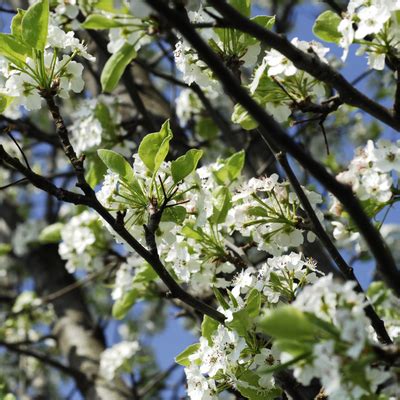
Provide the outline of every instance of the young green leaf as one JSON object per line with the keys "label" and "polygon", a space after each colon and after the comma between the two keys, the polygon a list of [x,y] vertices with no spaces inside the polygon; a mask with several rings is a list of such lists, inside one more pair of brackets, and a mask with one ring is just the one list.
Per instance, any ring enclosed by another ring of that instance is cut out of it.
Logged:
{"label": "young green leaf", "polygon": [[121,179],[125,180],[129,184],[133,184],[136,180],[131,165],[127,162],[123,156],[111,150],[104,149],[100,149],[96,152],[105,165],[112,171],[118,174]]}
{"label": "young green leaf", "polygon": [[265,388],[259,385],[260,376],[254,372],[249,370],[245,370],[239,377],[237,384],[238,391],[246,398],[252,400],[271,400],[275,399],[279,397],[282,391],[280,388],[270,387]]}
{"label": "young green leaf", "polygon": [[189,356],[195,353],[200,347],[200,343],[197,343],[190,345],[183,351],[178,355],[174,358],[176,363],[181,365],[187,367],[190,365]]}
{"label": "young green leaf", "polygon": [[252,130],[258,128],[258,124],[243,106],[239,104],[236,104],[234,108],[233,113],[231,117],[232,122],[236,124],[238,124],[245,130]]}
{"label": "young green leaf", "polygon": [[272,313],[260,321],[259,326],[263,332],[273,337],[281,339],[308,340],[315,338],[318,334],[319,330],[302,311],[290,306],[283,306],[271,312]]}
{"label": "young green leaf", "polygon": [[140,144],[138,151],[139,156],[147,168],[154,174],[157,172],[162,163],[165,159],[169,151],[169,143],[173,136],[172,132],[170,128],[169,120],[167,120],[162,126],[159,132],[152,133],[145,136]]}
{"label": "young green leaf", "polygon": [[6,255],[12,251],[12,247],[11,244],[7,243],[0,243],[0,256]]}
{"label": "young green leaf", "polygon": [[227,159],[223,161],[223,167],[218,170],[214,172],[214,176],[220,185],[230,185],[230,183],[239,177],[241,172],[244,165],[245,156],[245,152],[243,150],[236,153]]}
{"label": "young green leaf", "polygon": [[112,92],[118,84],[121,77],[126,68],[130,63],[137,55],[135,48],[129,44],[124,44],[121,48],[108,59],[102,71],[101,75],[101,79],[102,91],[108,93]]}
{"label": "young green leaf", "polygon": [[117,300],[114,304],[112,308],[112,314],[113,318],[118,319],[123,319],[139,298],[142,296],[143,290],[137,287],[133,287],[130,291],[124,294],[122,298]]}
{"label": "young green leaf", "polygon": [[4,112],[8,107],[14,100],[16,98],[1,94],[0,95],[0,113]]}
{"label": "young green leaf", "polygon": [[56,243],[60,241],[61,239],[61,231],[64,226],[64,224],[60,222],[58,222],[53,224],[49,225],[42,230],[39,236],[39,242],[44,243]]}
{"label": "young green leaf", "polygon": [[11,32],[12,36],[21,41],[23,40],[22,35],[22,21],[24,14],[25,16],[26,11],[18,8],[17,13],[13,18],[11,22]]}
{"label": "young green leaf", "polygon": [[27,56],[31,55],[31,50],[24,44],[16,39],[10,34],[0,33],[0,54],[7,58],[11,61],[18,65],[24,64]]}
{"label": "young green leaf", "polygon": [[122,27],[126,26],[126,22],[119,22],[118,20],[106,17],[106,16],[99,14],[92,14],[90,15],[89,15],[81,26],[82,28],[96,30],[100,30],[114,28]]}
{"label": "young green leaf", "polygon": [[49,0],[40,0],[28,8],[22,19],[22,37],[26,44],[37,50],[44,51],[47,39],[48,32],[49,12]]}
{"label": "young green leaf", "polygon": [[206,315],[205,315],[202,322],[201,329],[201,333],[203,337],[205,337],[208,341],[210,346],[212,346],[212,336],[217,329],[219,325],[219,323],[210,317]]}
{"label": "young green leaf", "polygon": [[341,22],[341,18],[335,13],[329,10],[327,10],[320,15],[315,22],[313,28],[313,33],[319,38],[327,42],[338,43],[342,36],[338,30],[338,26]]}
{"label": "young green leaf", "polygon": [[217,193],[214,193],[214,197],[213,212],[209,219],[211,223],[216,225],[224,222],[227,216],[228,212],[231,207],[231,193],[229,189],[224,186],[218,188]]}
{"label": "young green leaf", "polygon": [[186,154],[180,157],[171,163],[171,172],[174,182],[177,183],[181,181],[196,169],[198,163],[203,154],[203,150],[190,149]]}

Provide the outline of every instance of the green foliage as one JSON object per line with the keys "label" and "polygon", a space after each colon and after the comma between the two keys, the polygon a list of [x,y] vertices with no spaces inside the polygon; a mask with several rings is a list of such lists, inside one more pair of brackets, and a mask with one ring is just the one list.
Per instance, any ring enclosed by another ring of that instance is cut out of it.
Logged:
{"label": "green foliage", "polygon": [[132,280],[132,288],[129,292],[125,293],[123,297],[115,302],[112,309],[112,313],[113,317],[117,319],[121,319],[125,317],[128,312],[134,305],[138,299],[145,297],[148,292],[148,284],[156,279],[157,275],[149,264],[144,264],[136,273]]}
{"label": "green foliage", "polygon": [[123,156],[111,150],[103,149],[99,149],[97,152],[99,157],[108,168],[120,176],[120,178],[130,184],[134,183],[136,180],[132,168],[128,162],[127,162]]}
{"label": "green foliage", "polygon": [[217,329],[219,325],[219,323],[210,317],[206,315],[203,317],[203,321],[201,327],[201,335],[207,339],[210,346],[212,345],[212,336]]}
{"label": "green foliage", "polygon": [[100,158],[97,153],[90,153],[86,159],[86,173],[85,178],[91,187],[93,188],[100,183],[104,176],[107,170],[107,168],[103,161]]}
{"label": "green foliage", "polygon": [[39,236],[39,242],[44,243],[56,243],[60,241],[61,239],[61,232],[64,226],[64,224],[60,222],[58,222],[53,224],[49,225],[42,230]]}
{"label": "green foliage", "polygon": [[251,400],[272,400],[277,398],[281,393],[281,389],[277,388],[261,388],[259,384],[260,376],[254,372],[249,370],[247,370],[240,374],[239,378],[238,387],[239,392],[245,397]]}
{"label": "green foliage", "polygon": [[0,33],[0,54],[7,58],[12,62],[19,66],[24,63],[27,57],[31,55],[31,49],[23,43],[19,41],[10,34]]}
{"label": "green foliage", "polygon": [[175,358],[175,362],[179,364],[180,365],[187,367],[190,365],[189,356],[193,354],[199,349],[200,345],[199,343],[195,343],[195,344],[190,345],[183,351],[178,355]]}
{"label": "green foliage", "polygon": [[101,83],[103,92],[110,93],[115,89],[119,82],[126,68],[137,55],[137,53],[133,45],[125,43],[121,48],[108,59],[102,71],[101,76]]}
{"label": "green foliage", "polygon": [[226,160],[222,161],[223,165],[224,166],[217,171],[214,171],[214,176],[217,182],[221,185],[226,185],[228,186],[235,180],[239,177],[243,168],[245,159],[245,153],[243,150],[234,154]]}
{"label": "green foliage", "polygon": [[141,159],[147,168],[154,174],[156,174],[163,161],[164,161],[169,151],[169,143],[173,136],[170,126],[169,121],[166,121],[162,126],[159,132],[149,134],[145,136],[139,146],[138,153]]}
{"label": "green foliage", "polygon": [[47,36],[48,32],[49,12],[49,0],[41,0],[30,6],[24,15],[22,19],[22,36],[26,44],[30,45],[33,49],[39,50],[43,52],[46,44]]}
{"label": "green foliage", "polygon": [[103,15],[99,14],[92,14],[87,17],[85,21],[81,26],[86,29],[99,30],[123,27],[126,25],[126,22],[119,22],[118,20],[109,18]]}
{"label": "green foliage", "polygon": [[259,328],[265,333],[273,337],[281,339],[298,340],[313,340],[317,338],[321,332],[320,328],[312,321],[307,314],[291,306],[282,306],[273,311],[259,322]]}
{"label": "green foliage", "polygon": [[203,154],[203,150],[190,149],[186,154],[178,158],[171,163],[171,172],[174,182],[177,183],[181,181],[194,171],[197,167],[199,161]]}
{"label": "green foliage", "polygon": [[11,22],[11,33],[14,37],[20,41],[24,40],[23,39],[22,34],[22,20],[26,12],[26,11],[21,9],[17,9],[17,13],[13,18]]}
{"label": "green foliage", "polygon": [[3,94],[0,94],[0,113],[4,112],[7,107],[13,102],[14,98]]}
{"label": "green foliage", "polygon": [[0,243],[0,256],[3,256],[11,252],[12,248],[11,244],[5,243]]}
{"label": "green foliage", "polygon": [[224,186],[220,186],[214,194],[213,212],[210,218],[210,222],[215,225],[220,224],[224,222],[231,207],[231,198],[232,196],[230,190]]}
{"label": "green foliage", "polygon": [[327,42],[337,43],[341,40],[341,35],[337,28],[341,21],[341,18],[335,13],[329,10],[327,10],[320,15],[315,22],[313,28],[313,33],[319,38]]}
{"label": "green foliage", "polygon": [[233,114],[232,114],[231,118],[232,122],[238,124],[245,130],[252,130],[257,128],[259,123],[255,121],[249,113],[243,106],[238,103],[237,103],[234,108]]}

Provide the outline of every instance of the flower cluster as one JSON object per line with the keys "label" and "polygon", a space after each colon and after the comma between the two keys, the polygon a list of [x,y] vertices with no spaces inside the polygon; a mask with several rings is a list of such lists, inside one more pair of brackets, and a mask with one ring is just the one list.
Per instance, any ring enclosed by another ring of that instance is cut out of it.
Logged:
{"label": "flower cluster", "polygon": [[[298,338],[303,341],[302,351],[293,344],[291,349],[282,342],[278,341],[276,346],[282,350],[281,361],[288,362],[300,354],[305,355],[294,365],[294,374],[298,381],[305,385],[309,384],[314,377],[320,379],[324,389],[324,393],[331,399],[341,399],[346,398],[359,399],[374,395],[378,386],[394,378],[393,371],[388,370],[380,363],[371,364],[368,357],[374,357],[370,346],[377,346],[376,338],[371,333],[368,328],[369,322],[364,312],[365,299],[362,294],[355,292],[353,282],[348,282],[344,284],[337,282],[330,275],[320,279],[312,285],[305,287],[292,304],[293,308],[307,314],[299,315],[312,315],[320,320],[319,329],[316,334],[320,338],[308,343],[306,339]],[[390,395],[394,386],[389,386],[383,391]],[[358,374],[353,373],[355,367]]]}
{"label": "flower cluster", "polygon": [[[350,185],[359,198],[364,201],[372,201],[378,204],[387,203],[393,198],[394,179],[392,175],[393,172],[400,173],[400,142],[394,143],[388,140],[380,139],[375,143],[369,139],[366,146],[358,148],[355,156],[350,163],[348,170],[344,171],[337,175],[337,179],[341,182]],[[336,199],[330,210],[336,215],[340,215],[342,210],[340,203]]]}
{"label": "flower cluster", "polygon": [[[250,39],[245,34],[241,34],[233,29],[218,29],[207,28],[201,30],[200,33],[205,41],[212,43],[212,45],[226,64],[235,74],[240,76],[240,71],[242,67],[247,68],[254,67],[261,49],[258,42]],[[199,57],[192,47],[184,38],[180,38],[176,45],[174,53],[176,66],[183,75],[183,80],[189,85],[195,82],[200,86],[218,90],[218,83],[214,80],[211,72],[207,66]],[[189,18],[192,23],[213,23],[214,19],[206,11],[202,6],[196,11],[190,11],[188,14]],[[215,13],[214,9],[207,7],[208,12]]]}
{"label": "flower cluster", "polygon": [[72,274],[77,268],[94,269],[101,267],[103,263],[103,256],[108,248],[108,237],[101,224],[98,217],[94,212],[84,211],[81,213],[71,218],[64,226],[61,232],[61,242],[59,245],[59,253],[62,259],[67,261],[66,266],[67,270]]}
{"label": "flower cluster", "polygon": [[[385,65],[385,58],[387,54],[397,56],[399,51],[398,43],[399,33],[396,13],[400,8],[400,3],[396,0],[380,1],[382,0],[350,0],[345,14],[338,26],[338,32],[342,35],[339,44],[344,50],[342,58],[344,61],[348,55],[349,47],[354,41],[363,44],[357,53],[360,54],[367,52],[368,56],[368,63],[371,68],[378,70],[382,70]],[[374,36],[371,42],[364,40],[370,35]]]}
{"label": "flower cluster", "polygon": [[[278,122],[285,122],[292,113],[291,106],[294,101],[300,101],[315,98],[319,99],[325,97],[325,88],[323,84],[308,74],[303,71],[298,70],[290,60],[275,49],[267,50],[261,63],[255,70],[253,79],[249,87],[250,92],[255,97]],[[328,61],[325,57],[329,50],[320,43],[315,41],[307,42],[295,38],[290,42],[300,50],[309,54],[312,54],[324,62]]]}
{"label": "flower cluster", "polygon": [[67,128],[71,133],[71,143],[78,155],[92,151],[98,148],[101,144],[106,145],[111,144],[117,136],[121,136],[126,132],[120,125],[121,121],[121,117],[118,111],[118,106],[112,98],[108,96],[102,95],[94,99],[83,100],[71,115],[72,124]]}
{"label": "flower cluster", "polygon": [[105,350],[101,353],[100,364],[100,375],[108,381],[112,381],[116,375],[124,370],[124,367],[126,367],[128,372],[131,370],[130,365],[132,359],[139,350],[141,345],[136,341],[122,341]]}
{"label": "flower cluster", "polygon": [[[240,187],[237,194],[233,196],[233,205],[228,217],[233,229],[240,231],[242,235],[251,237],[257,244],[259,250],[263,250],[274,255],[279,255],[291,247],[296,247],[304,243],[303,230],[308,231],[307,239],[312,242],[316,238],[307,223],[297,214],[301,206],[296,195],[290,191],[288,182],[278,183],[278,174],[274,174],[269,177],[257,178],[252,178]],[[305,193],[321,221],[323,217],[317,205],[322,202],[321,196],[304,188]]]}

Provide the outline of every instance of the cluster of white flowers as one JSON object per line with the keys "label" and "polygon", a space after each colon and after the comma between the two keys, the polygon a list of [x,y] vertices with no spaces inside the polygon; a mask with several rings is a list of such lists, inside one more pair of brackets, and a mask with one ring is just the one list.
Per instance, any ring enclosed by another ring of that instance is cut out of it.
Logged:
{"label": "cluster of white flowers", "polygon": [[128,367],[127,371],[128,373],[131,369],[129,364],[134,356],[140,349],[140,344],[136,341],[122,341],[103,351],[101,355],[100,362],[100,374],[105,380],[112,381],[117,374],[123,371],[125,365]]}
{"label": "cluster of white flowers", "polygon": [[[341,182],[350,185],[361,200],[371,200],[380,203],[385,203],[391,200],[393,195],[392,188],[394,183],[393,181],[392,172],[400,173],[400,141],[395,143],[384,139],[380,139],[375,143],[369,139],[366,146],[356,149],[356,154],[350,163],[348,170],[344,171],[337,175],[337,179]],[[339,202],[335,200],[330,211],[337,215],[341,214],[342,208]],[[341,236],[338,231],[337,236]]]}
{"label": "cluster of white flowers", "polygon": [[217,389],[219,381],[229,385],[237,390],[238,386],[248,389],[253,389],[257,392],[259,396],[263,395],[267,396],[274,387],[275,382],[273,376],[256,377],[256,382],[253,382],[253,386],[237,377],[238,371],[253,371],[260,367],[270,366],[277,363],[272,353],[269,349],[262,349],[254,354],[250,355],[251,351],[247,345],[245,339],[241,337],[234,331],[228,329],[220,325],[209,340],[201,336],[198,350],[189,356],[190,365],[185,370],[188,387],[187,392],[191,400],[204,400],[219,399]]}
{"label": "cluster of white flowers", "polygon": [[[280,255],[289,248],[301,245],[304,241],[303,232],[305,228],[298,217],[297,212],[301,205],[296,195],[290,191],[288,182],[278,183],[278,174],[274,174],[269,177],[257,178],[252,178],[241,186],[238,193],[233,198],[233,206],[229,213],[228,219],[233,229],[240,231],[242,235],[251,237],[257,244],[259,250],[263,250],[273,255]],[[321,196],[315,192],[304,190],[318,217],[322,220],[323,216],[317,205],[322,202]],[[313,242],[316,236],[309,230],[307,234],[308,241]]]}
{"label": "cluster of white flowers", "polygon": [[61,237],[62,241],[59,245],[59,253],[62,259],[67,260],[66,269],[72,274],[76,269],[81,268],[87,269],[98,268],[103,264],[103,260],[102,256],[108,247],[108,237],[98,217],[94,212],[85,211],[71,218],[64,226],[61,232]]}
{"label": "cluster of white flowers", "polygon": [[[294,99],[298,100],[302,100],[311,96],[321,98],[325,96],[325,90],[324,85],[305,72],[297,69],[291,60],[290,60],[275,49],[267,50],[261,63],[255,70],[253,79],[249,87],[250,93],[254,95],[261,84],[262,79],[265,78],[265,73],[267,70],[267,76],[280,83],[290,95],[289,98],[285,92],[273,98],[264,99],[266,110],[279,122],[286,122],[292,111],[290,106]],[[328,62],[325,57],[329,50],[320,43],[315,41],[307,42],[295,38],[290,42],[300,50],[309,54],[313,54],[324,62]],[[275,87],[279,88],[277,83]]]}
{"label": "cluster of white flowers", "polygon": [[120,265],[118,270],[116,274],[114,287],[111,296],[114,301],[121,299],[123,295],[133,289],[133,280],[137,267],[143,264],[143,261],[138,255],[134,254],[127,258],[127,260]]}
{"label": "cluster of white flowers", "polygon": [[[85,46],[78,39],[74,37],[74,32],[71,31],[67,33],[55,25],[49,25],[48,30],[47,43],[44,55],[44,67],[47,80],[52,79],[53,85],[56,81],[56,86],[60,97],[68,98],[70,90],[78,94],[84,89],[84,82],[82,78],[83,65],[71,59],[77,54],[91,61],[96,59],[88,53]],[[7,66],[2,63],[3,76],[6,78],[0,89],[0,94],[10,97],[12,100],[14,109],[22,105],[28,110],[36,110],[41,107],[40,80],[31,72],[38,70],[35,60],[27,57],[25,61],[26,66],[25,70],[17,67],[10,61]],[[63,52],[62,58],[57,57]]]}
{"label": "cluster of white flowers", "polygon": [[[345,14],[338,27],[338,31],[341,33],[342,37],[339,44],[345,50],[342,57],[343,61],[347,58],[349,47],[354,41],[360,41],[364,44],[357,53],[361,54],[366,51],[368,54],[368,63],[371,68],[378,70],[382,70],[385,65],[385,57],[389,50],[396,53],[399,51],[398,45],[399,33],[396,11],[400,10],[400,3],[396,0],[350,0]],[[371,43],[366,43],[363,39],[370,35],[374,35]]]}
{"label": "cluster of white flowers", "polygon": [[246,294],[253,288],[261,292],[266,298],[268,303],[277,303],[280,301],[290,302],[294,299],[299,289],[305,285],[313,283],[317,280],[317,274],[321,274],[316,269],[316,264],[313,260],[305,259],[302,254],[291,252],[291,254],[269,258],[266,263],[257,268],[249,267],[243,270],[234,277],[232,284],[232,294],[238,299],[241,294]]}
{"label": "cluster of white flowers", "polygon": [[[302,311],[311,313],[321,319],[333,324],[337,329],[337,334],[328,336],[325,340],[315,342],[312,346],[312,357],[295,365],[294,374],[297,380],[304,385],[308,385],[314,377],[320,379],[326,394],[331,399],[337,400],[346,398],[359,399],[366,395],[375,394],[378,386],[393,377],[392,373],[378,365],[373,367],[367,363],[360,363],[362,358],[362,352],[371,344],[377,345],[376,340],[368,329],[369,323],[364,311],[365,299],[363,294],[354,291],[355,282],[337,283],[330,275],[322,278],[312,285],[305,287],[292,304],[292,306]],[[359,378],[352,379],[354,375],[344,373],[344,366],[352,363],[357,364]],[[281,353],[281,361],[286,362],[292,359],[294,355],[287,353]],[[340,346],[335,343],[340,341]]]}
{"label": "cluster of white flowers", "polygon": [[101,95],[94,99],[89,99],[83,100],[71,115],[72,124],[67,128],[71,134],[71,143],[78,155],[83,153],[92,151],[99,147],[101,143],[114,138],[125,133],[124,129],[120,127],[121,117],[118,111],[118,105],[112,97]]}
{"label": "cluster of white flowers", "polygon": [[[199,59],[198,55],[184,38],[180,38],[176,45],[174,53],[176,66],[183,76],[183,81],[190,85],[195,82],[202,88],[206,87],[218,90],[219,85],[213,78],[211,72],[205,63]],[[222,40],[213,28],[207,28],[199,31],[200,34],[206,42],[212,41],[217,48],[222,58],[227,57],[227,64],[233,63],[237,67],[244,67],[246,68],[253,67],[256,62],[261,49],[259,43],[246,44],[244,35],[240,36],[236,43],[228,43],[229,39]],[[191,23],[213,23],[214,19],[208,14],[202,6],[196,11],[189,11],[188,15]],[[207,7],[207,11],[217,13],[214,9]]]}

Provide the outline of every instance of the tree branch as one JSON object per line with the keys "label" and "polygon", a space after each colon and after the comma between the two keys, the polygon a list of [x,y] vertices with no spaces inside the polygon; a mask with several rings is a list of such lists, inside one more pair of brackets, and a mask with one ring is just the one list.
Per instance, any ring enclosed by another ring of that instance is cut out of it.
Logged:
{"label": "tree branch", "polygon": [[315,78],[330,85],[337,90],[341,100],[345,103],[361,109],[396,130],[400,132],[400,123],[388,109],[377,103],[367,97],[353,86],[338,72],[327,64],[323,62],[315,55],[303,52],[293,45],[284,37],[264,28],[260,25],[251,21],[243,16],[224,1],[220,0],[210,0],[210,2],[221,15],[225,18],[223,21],[224,26],[230,27],[247,33],[258,39],[265,44],[275,49],[292,61],[297,68],[306,71]]}
{"label": "tree branch", "polygon": [[227,93],[236,101],[242,105],[259,124],[261,133],[271,147],[285,151],[293,157],[325,187],[340,200],[359,228],[378,264],[378,269],[388,286],[400,296],[400,273],[389,250],[378,231],[374,227],[365,213],[361,205],[350,187],[341,183],[325,169],[325,167],[314,159],[285,132],[276,121],[267,114],[262,107],[254,101],[226,67],[221,60],[200,37],[192,27],[186,16],[169,8],[163,1],[147,0],[150,5],[157,11],[159,15],[180,32],[198,53],[200,57],[210,68],[223,85]]}

